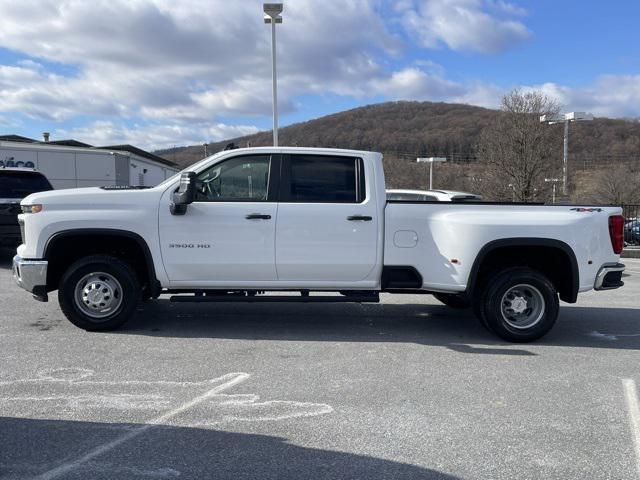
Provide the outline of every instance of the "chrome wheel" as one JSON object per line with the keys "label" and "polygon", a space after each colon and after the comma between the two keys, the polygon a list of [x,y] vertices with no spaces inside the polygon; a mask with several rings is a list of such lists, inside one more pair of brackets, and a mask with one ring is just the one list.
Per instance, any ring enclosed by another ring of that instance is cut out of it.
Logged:
{"label": "chrome wheel", "polygon": [[521,330],[531,328],[541,321],[545,312],[545,301],[543,295],[536,287],[526,284],[520,284],[512,287],[506,291],[501,300],[501,310],[502,316],[506,323],[513,328]]}
{"label": "chrome wheel", "polygon": [[92,272],[81,278],[76,284],[74,297],[75,303],[79,310],[84,314],[94,319],[102,319],[109,316],[119,309],[123,299],[123,293],[122,288],[117,279],[108,273],[100,272]]}

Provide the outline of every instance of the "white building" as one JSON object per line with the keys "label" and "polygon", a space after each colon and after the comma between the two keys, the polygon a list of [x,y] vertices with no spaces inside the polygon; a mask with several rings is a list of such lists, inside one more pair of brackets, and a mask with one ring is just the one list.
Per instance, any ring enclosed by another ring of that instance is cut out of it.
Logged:
{"label": "white building", "polygon": [[95,147],[73,140],[51,141],[39,142],[28,138],[12,135],[0,136],[0,167],[21,167],[34,168],[44,174],[55,189],[95,186],[141,185],[154,186],[180,170],[175,163],[130,145],[122,145],[102,147]]}

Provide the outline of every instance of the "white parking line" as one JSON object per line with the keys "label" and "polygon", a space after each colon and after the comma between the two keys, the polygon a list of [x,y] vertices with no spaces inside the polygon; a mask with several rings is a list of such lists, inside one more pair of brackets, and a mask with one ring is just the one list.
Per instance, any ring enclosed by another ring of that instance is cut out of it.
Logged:
{"label": "white parking line", "polygon": [[636,465],[638,472],[638,477],[640,480],[640,403],[638,399],[636,387],[634,380],[630,379],[622,379],[623,385],[625,392],[625,396],[627,403],[630,424],[634,441],[636,460]]}
{"label": "white parking line", "polygon": [[144,433],[155,426],[165,423],[172,418],[201,403],[213,396],[231,387],[248,379],[250,375],[246,373],[230,373],[216,379],[223,382],[201,395],[166,413],[151,420],[147,423],[109,442],[95,448],[76,460],[63,464],[36,477],[39,480],[49,480],[57,478],[77,468],[90,460],[107,452],[132,439]]}

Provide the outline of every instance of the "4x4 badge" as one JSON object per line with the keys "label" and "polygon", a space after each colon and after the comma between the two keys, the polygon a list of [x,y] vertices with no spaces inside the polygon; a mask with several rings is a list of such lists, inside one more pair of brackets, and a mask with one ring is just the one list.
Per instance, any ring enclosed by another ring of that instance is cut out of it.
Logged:
{"label": "4x4 badge", "polygon": [[195,248],[202,249],[206,249],[211,247],[210,244],[206,244],[204,243],[200,244],[186,243],[181,243],[179,244],[175,243],[171,243],[170,245],[169,243],[169,248],[180,248],[191,249]]}

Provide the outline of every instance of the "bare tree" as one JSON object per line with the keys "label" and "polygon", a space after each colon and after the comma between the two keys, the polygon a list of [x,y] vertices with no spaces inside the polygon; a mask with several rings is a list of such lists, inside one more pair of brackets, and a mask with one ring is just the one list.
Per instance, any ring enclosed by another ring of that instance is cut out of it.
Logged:
{"label": "bare tree", "polygon": [[556,140],[557,132],[539,121],[539,117],[544,114],[558,114],[560,105],[539,91],[525,92],[516,89],[504,96],[501,105],[501,114],[482,131],[477,148],[478,158],[487,165],[486,178],[483,183],[483,194],[488,198],[528,202],[546,197],[548,188],[544,181],[545,176],[553,175],[558,169],[558,153],[560,149]]}
{"label": "bare tree", "polygon": [[613,164],[608,168],[603,170],[596,176],[595,191],[593,196],[596,201],[608,204],[636,204],[640,203],[640,169],[634,168],[630,165],[620,164]]}

